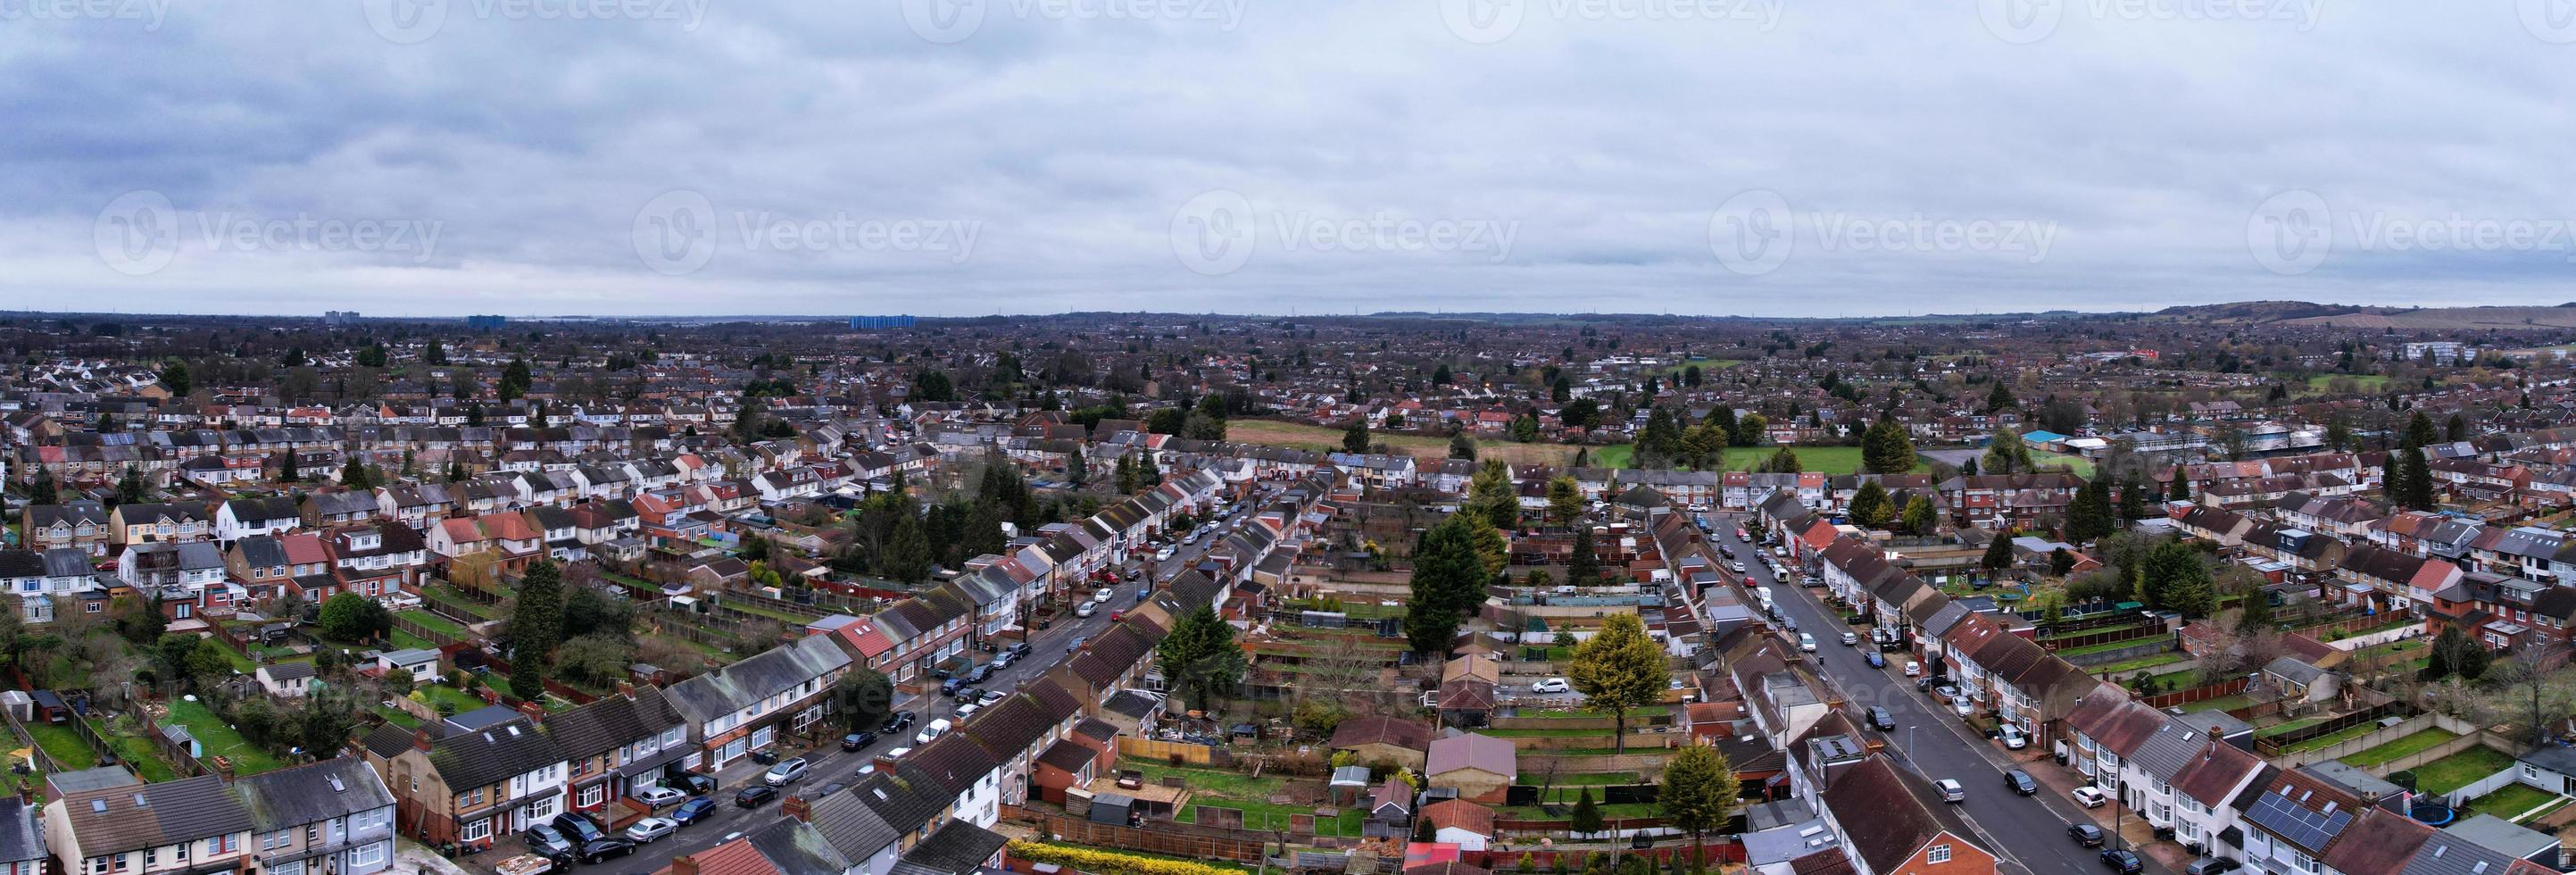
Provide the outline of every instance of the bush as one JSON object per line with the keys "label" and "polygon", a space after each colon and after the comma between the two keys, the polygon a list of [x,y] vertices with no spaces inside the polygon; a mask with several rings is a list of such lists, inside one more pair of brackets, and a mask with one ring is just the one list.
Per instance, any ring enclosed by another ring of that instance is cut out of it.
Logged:
{"label": "bush", "polygon": [[1237,871],[1193,862],[1133,856],[1089,849],[1012,839],[1006,848],[1011,856],[1035,862],[1051,863],[1096,875],[1240,875]]}

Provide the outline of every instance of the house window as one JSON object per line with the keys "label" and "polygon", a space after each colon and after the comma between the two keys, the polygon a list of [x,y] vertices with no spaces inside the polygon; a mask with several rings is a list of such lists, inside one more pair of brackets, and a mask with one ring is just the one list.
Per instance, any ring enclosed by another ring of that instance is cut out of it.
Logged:
{"label": "house window", "polygon": [[386,850],[390,843],[381,841],[357,848],[352,853],[350,862],[352,867],[361,868],[381,864],[385,860]]}
{"label": "house window", "polygon": [[582,789],[578,805],[585,808],[597,805],[604,800],[604,785],[595,784]]}
{"label": "house window", "polygon": [[1926,858],[1927,864],[1935,865],[1949,862],[1952,856],[1952,845],[1944,843],[1934,845],[1928,850]]}
{"label": "house window", "polygon": [[474,820],[465,825],[461,833],[461,839],[465,841],[482,841],[491,838],[491,822],[489,818]]}

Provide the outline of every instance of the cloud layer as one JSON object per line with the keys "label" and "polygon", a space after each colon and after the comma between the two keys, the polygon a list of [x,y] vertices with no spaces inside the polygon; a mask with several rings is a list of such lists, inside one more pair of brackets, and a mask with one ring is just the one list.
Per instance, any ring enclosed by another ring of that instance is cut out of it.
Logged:
{"label": "cloud layer", "polygon": [[222,0],[9,0],[0,19],[0,308],[368,314],[1016,313],[1137,308],[1265,313],[1418,310],[1578,310],[1780,315],[2138,308],[2270,297],[2362,303],[2554,303],[2576,297],[2576,173],[2563,155],[2576,130],[2576,5],[2563,0],[2348,5],[2325,0],[1960,0],[1824,4],[1769,0],[763,0],[372,0],[314,6]]}

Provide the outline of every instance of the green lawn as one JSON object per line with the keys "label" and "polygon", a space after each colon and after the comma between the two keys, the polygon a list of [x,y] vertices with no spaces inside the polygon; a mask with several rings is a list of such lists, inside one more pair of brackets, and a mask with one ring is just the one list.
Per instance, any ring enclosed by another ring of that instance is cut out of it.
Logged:
{"label": "green lawn", "polygon": [[413,609],[400,612],[396,615],[415,623],[425,629],[448,635],[461,640],[469,637],[466,629],[461,625],[424,609]]}
{"label": "green lawn", "polygon": [[237,731],[225,723],[203,703],[182,700],[172,703],[168,718],[184,726],[201,744],[205,759],[220,756],[231,762],[239,775],[251,775],[284,768],[287,764],[275,756],[249,742]]}
{"label": "green lawn", "polygon": [[2032,455],[2035,465],[2040,468],[2050,468],[2062,465],[2071,468],[2075,474],[2090,479],[2095,471],[2090,461],[2079,456],[2048,452],[2034,451]]}
{"label": "green lawn", "polygon": [[1609,728],[1588,729],[1574,728],[1495,729],[1488,728],[1479,730],[1480,734],[1497,737],[1557,738],[1610,737],[1614,731]]}
{"label": "green lawn", "polygon": [[2387,375],[2372,374],[2368,375],[2316,374],[2308,377],[2306,383],[2308,391],[2321,393],[2330,391],[2330,384],[2338,378],[2349,378],[2355,381],[2358,394],[2377,395],[2384,392],[2391,379]]}
{"label": "green lawn", "polygon": [[[1521,711],[1515,716],[1529,718],[1606,719],[1615,716],[1606,711],[1533,709]],[[1666,706],[1642,706],[1629,710],[1628,715],[1630,722],[1635,724],[1641,717],[1664,716],[1670,713],[1670,708]]]}
{"label": "green lawn", "polygon": [[464,713],[485,707],[486,703],[478,697],[455,687],[444,685],[429,685],[415,688],[413,695],[416,701],[421,701],[436,709],[441,702],[452,704],[455,713]]}
{"label": "green lawn", "polygon": [[151,741],[143,738],[131,736],[106,735],[110,748],[116,752],[120,760],[132,767],[145,782],[149,783],[176,780],[178,776],[176,769],[162,758]]}
{"label": "green lawn", "polygon": [[2458,737],[2456,733],[2432,727],[2342,758],[2347,764],[2358,767],[2369,767],[2396,760],[2434,747]]}
{"label": "green lawn", "polygon": [[1633,462],[1634,446],[1629,444],[1619,444],[1592,448],[1589,453],[1591,465],[1599,467],[1620,468],[1630,467]]}
{"label": "green lawn", "polygon": [[[1190,802],[1176,813],[1175,821],[1195,823],[1201,806],[1243,810],[1245,828],[1257,830],[1286,829],[1293,816],[1314,814],[1312,807],[1273,803],[1267,800],[1283,791],[1287,780],[1276,777],[1254,777],[1230,770],[1181,767],[1145,762],[1122,762],[1119,767],[1143,772],[1146,781],[1158,783],[1166,777],[1177,777],[1186,781],[1191,790]],[[1344,811],[1337,818],[1319,817],[1316,822],[1318,834],[1359,837],[1365,812],[1357,808]]]}
{"label": "green lawn", "polygon": [[2425,793],[2447,793],[2494,774],[2512,765],[2515,759],[2509,754],[2486,747],[2475,747],[2424,765],[2415,770],[2418,791]]}
{"label": "green lawn", "polygon": [[2062,659],[2086,654],[2108,652],[2136,647],[2160,641],[2170,642],[2170,636],[2156,635],[2150,635],[2075,648],[2058,649],[2052,652]]}
{"label": "green lawn", "polygon": [[2486,795],[2470,801],[2460,815],[2463,819],[2472,812],[2489,814],[2504,819],[2513,820],[2534,809],[2560,799],[2558,795],[2517,782],[2508,784]]}
{"label": "green lawn", "polygon": [[2093,667],[2093,671],[2098,674],[2107,674],[2162,666],[2187,661],[2189,656],[2179,652],[2170,652],[2133,660]]}
{"label": "green lawn", "polygon": [[1639,783],[1640,776],[1633,772],[1605,772],[1595,773],[1561,774],[1553,777],[1553,786],[1583,786],[1626,785]]}
{"label": "green lawn", "polygon": [[59,765],[68,770],[77,770],[93,766],[97,761],[97,756],[75,731],[64,725],[36,722],[24,726],[35,742]]}
{"label": "green lawn", "polygon": [[2379,728],[2376,723],[2364,723],[2282,748],[2284,753],[2318,750],[2364,736]]}
{"label": "green lawn", "polygon": [[[1660,816],[1657,805],[1650,803],[1621,803],[1617,804],[1596,804],[1604,819],[1619,819],[1648,818]],[[1552,814],[1538,806],[1501,806],[1494,809],[1498,818],[1542,821],[1567,819],[1564,815]]]}
{"label": "green lawn", "polygon": [[[1862,465],[1861,447],[1844,446],[1792,446],[1803,471],[1831,474],[1850,474],[1860,470]],[[1777,446],[1757,446],[1753,447],[1731,447],[1725,450],[1724,468],[1731,471],[1755,469],[1779,450]],[[1915,471],[1930,471],[1929,465],[1918,459]]]}
{"label": "green lawn", "polygon": [[2222,711],[2245,707],[2254,704],[2253,699],[2245,694],[2205,700],[2180,706],[2187,712],[2210,711]]}

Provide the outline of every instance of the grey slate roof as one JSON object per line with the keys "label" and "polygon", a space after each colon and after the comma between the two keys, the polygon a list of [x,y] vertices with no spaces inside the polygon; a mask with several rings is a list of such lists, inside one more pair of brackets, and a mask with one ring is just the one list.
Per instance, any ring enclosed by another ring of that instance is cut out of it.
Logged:
{"label": "grey slate roof", "polygon": [[265,831],[311,824],[396,805],[392,794],[362,758],[351,756],[240,778],[232,784],[236,795],[259,829]]}
{"label": "grey slate roof", "polygon": [[810,636],[672,686],[666,692],[673,707],[693,722],[704,722],[741,709],[768,697],[849,665],[849,656],[828,636]]}
{"label": "grey slate roof", "polygon": [[47,852],[42,832],[37,823],[39,809],[27,806],[15,797],[0,798],[0,863],[37,861],[40,869]]}
{"label": "grey slate roof", "polygon": [[963,821],[952,821],[917,844],[899,860],[893,871],[915,875],[968,875],[977,871],[1008,843],[1005,837]]}
{"label": "grey slate roof", "polygon": [[478,730],[455,733],[439,740],[429,754],[430,761],[450,787],[467,788],[496,784],[513,776],[534,771],[543,766],[569,760],[562,748],[548,735],[521,718],[502,722]]}

